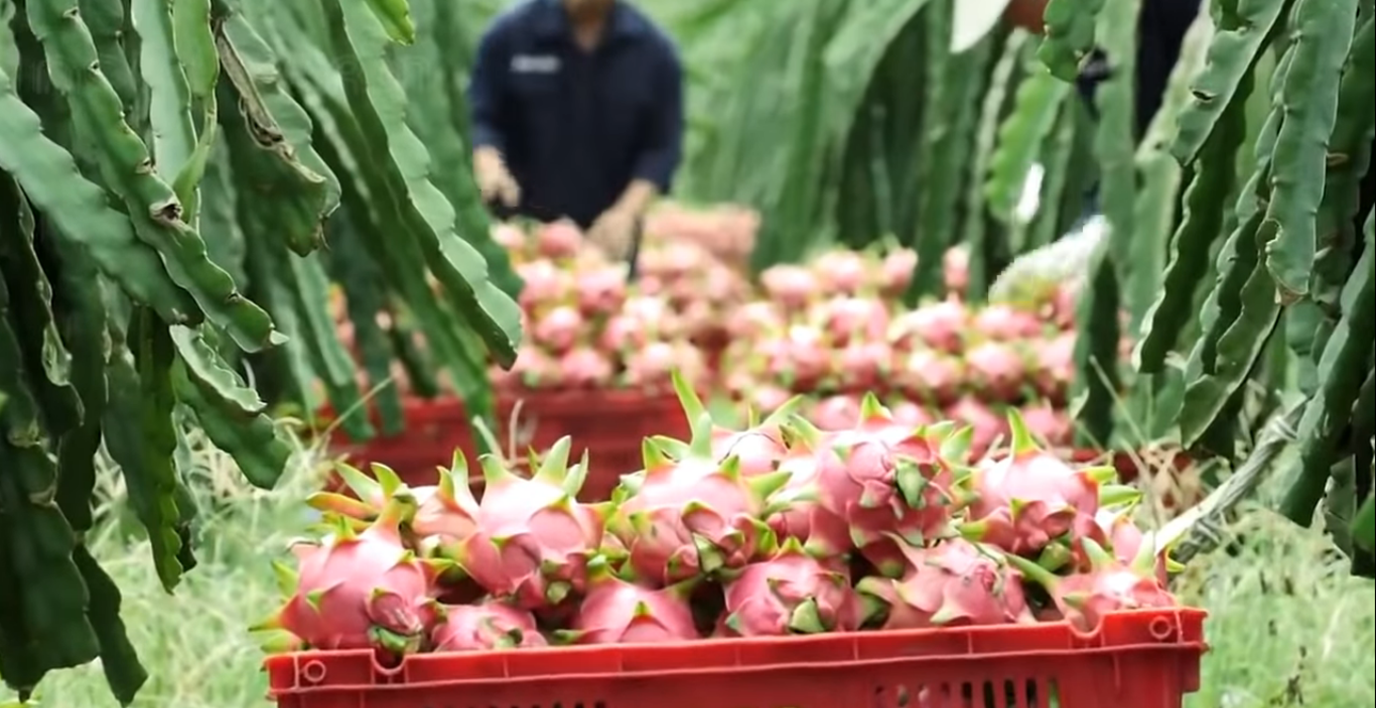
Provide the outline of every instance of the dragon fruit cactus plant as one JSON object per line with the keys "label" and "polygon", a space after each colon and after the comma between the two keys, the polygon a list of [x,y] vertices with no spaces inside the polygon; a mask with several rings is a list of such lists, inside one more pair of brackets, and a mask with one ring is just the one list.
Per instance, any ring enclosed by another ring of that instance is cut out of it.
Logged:
{"label": "dragon fruit cactus plant", "polygon": [[1034,621],[1023,591],[1021,574],[1004,562],[998,552],[964,540],[954,539],[926,548],[915,548],[898,538],[897,545],[909,565],[901,579],[872,577],[862,580],[857,588],[870,606],[870,614],[884,616],[883,627],[889,629],[913,629],[944,626],[1009,624]]}
{"label": "dragon fruit cactus plant", "polygon": [[433,595],[436,580],[444,567],[442,563],[419,558],[405,545],[400,525],[414,513],[417,505],[414,495],[403,487],[392,492],[377,519],[361,533],[342,523],[334,533],[317,542],[296,542],[291,548],[300,566],[296,571],[281,563],[274,563],[280,586],[290,598],[275,615],[255,626],[254,630],[284,630],[304,645],[317,650],[375,648],[399,655],[420,650],[440,609]]}
{"label": "dragon fruit cactus plant", "polygon": [[[466,485],[453,487],[457,503],[449,508],[450,516],[433,519],[434,528],[473,529],[463,536],[440,535],[436,543],[439,554],[454,561],[470,578],[493,595],[511,598],[520,608],[539,609],[558,604],[583,588],[587,562],[602,542],[608,510],[607,504],[584,504],[575,499],[585,477],[586,464],[568,465],[571,439],[566,436],[557,441],[537,464],[530,480],[517,475],[494,453],[480,457],[485,483],[481,504],[474,501]],[[451,477],[466,477],[466,464],[459,454],[455,463],[464,467],[451,473]]]}
{"label": "dragon fruit cactus plant", "polygon": [[692,579],[664,588],[655,589],[621,578],[605,559],[599,558],[588,566],[588,592],[577,612],[572,618],[569,629],[555,632],[558,642],[570,644],[648,644],[694,640],[700,637],[689,603],[692,592],[698,581]]}
{"label": "dragon fruit cactus plant", "polygon": [[[1103,539],[1103,531],[1094,519],[1102,503],[1122,503],[1132,501],[1139,493],[1131,487],[1105,484],[1117,475],[1112,467],[1075,468],[1054,454],[1039,448],[1016,409],[1009,409],[1008,422],[1012,435],[1010,453],[995,461],[986,458],[974,472],[968,520],[961,527],[962,534],[971,539],[986,542],[1020,555],[1043,553],[1056,542],[1068,541],[1073,545],[1085,538]],[[1058,546],[1052,553],[1063,552]]]}
{"label": "dragon fruit cactus plant", "polygon": [[797,539],[789,539],[773,557],[766,561],[750,564],[725,581],[725,613],[717,632],[719,636],[738,637],[774,636],[857,630],[861,619],[860,604],[845,570],[809,554]]}

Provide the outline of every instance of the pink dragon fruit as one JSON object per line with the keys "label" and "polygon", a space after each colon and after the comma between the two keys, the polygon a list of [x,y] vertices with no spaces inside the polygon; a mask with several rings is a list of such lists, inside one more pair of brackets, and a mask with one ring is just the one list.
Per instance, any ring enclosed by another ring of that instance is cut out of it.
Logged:
{"label": "pink dragon fruit", "polygon": [[817,276],[821,281],[821,289],[829,295],[855,295],[866,285],[868,268],[864,257],[857,252],[842,249],[823,252],[816,260],[814,266]]}
{"label": "pink dragon fruit", "polygon": [[855,421],[861,414],[861,401],[853,395],[834,395],[821,400],[813,407],[811,419],[820,430],[827,431],[838,431],[853,425]]}
{"label": "pink dragon fruit", "polygon": [[846,345],[838,355],[839,373],[842,387],[851,390],[869,390],[879,385],[887,379],[893,366],[893,353],[888,344],[880,339],[869,341],[853,341]]}
{"label": "pink dragon fruit", "polygon": [[925,409],[916,403],[906,400],[900,400],[893,404],[890,408],[895,423],[915,428],[925,427],[933,424],[938,421]]}
{"label": "pink dragon fruit", "polygon": [[1010,554],[1007,559],[1029,579],[1047,589],[1060,612],[1076,630],[1088,633],[1096,631],[1106,614],[1117,611],[1175,607],[1179,604],[1176,598],[1164,588],[1155,575],[1154,543],[1145,543],[1131,563],[1126,564],[1114,558],[1096,541],[1087,537],[1081,541],[1091,561],[1092,570],[1063,577],[1057,576],[1036,563]]}
{"label": "pink dragon fruit", "polygon": [[1037,337],[1042,334],[1044,326],[1041,320],[1031,313],[1019,310],[1004,304],[991,304],[976,313],[972,324],[975,330],[986,338],[998,341],[1009,341]]}
{"label": "pink dragon fruit", "polygon": [[628,562],[640,579],[671,584],[703,574],[742,566],[776,546],[774,536],[762,520],[777,510],[770,506],[770,497],[787,482],[787,473],[772,473],[746,480],[740,470],[740,459],[733,455],[720,462],[712,450],[712,418],[705,412],[694,421],[692,442],[667,451],[654,438],[643,441],[645,469],[624,477],[613,498],[618,508],[609,529],[629,552]]}
{"label": "pink dragon fruit", "polygon": [[1020,573],[999,560],[998,556],[971,543],[955,539],[939,543],[930,548],[916,548],[900,540],[896,544],[909,564],[901,579],[871,577],[861,580],[857,589],[875,614],[886,615],[883,629],[917,629],[933,627],[1028,623],[1034,621],[1023,592]]}
{"label": "pink dragon fruit", "polygon": [[889,327],[889,314],[886,306],[882,301],[859,297],[836,297],[819,303],[816,307],[814,315],[822,330],[826,332],[834,343],[842,345],[858,340],[864,342],[883,340]]}
{"label": "pink dragon fruit", "polygon": [[973,475],[974,500],[969,507],[969,521],[960,529],[966,537],[995,545],[1013,554],[1024,555],[1042,552],[1055,540],[1069,533],[1075,541],[1100,533],[1094,518],[1100,506],[1101,491],[1121,492],[1124,488],[1100,486],[1116,476],[1112,467],[1075,469],[1056,456],[1038,448],[1017,410],[1009,409],[1008,422],[1012,433],[1011,454],[995,462],[986,460]]}
{"label": "pink dragon fruit", "polygon": [[524,283],[519,299],[521,306],[528,310],[540,305],[565,299],[572,291],[572,284],[567,274],[559,269],[552,261],[541,259],[520,264],[516,267],[517,273]]}
{"label": "pink dragon fruit", "polygon": [[809,390],[833,370],[830,346],[821,331],[813,327],[805,325],[792,325],[787,331],[785,337],[778,345],[777,351],[771,353],[767,368],[769,375],[798,390]]}
{"label": "pink dragon fruit", "polygon": [[1057,447],[1069,445],[1073,440],[1074,429],[1073,422],[1066,411],[1044,403],[1023,407],[1021,414],[1030,433],[1037,439],[1050,446]]}
{"label": "pink dragon fruit", "polygon": [[526,237],[520,228],[509,224],[497,223],[492,226],[491,233],[493,240],[506,251],[514,253],[522,251],[526,244]]}
{"label": "pink dragon fruit", "polygon": [[543,256],[553,259],[568,258],[577,254],[582,244],[583,236],[577,226],[566,219],[540,226],[536,234],[536,249]]}
{"label": "pink dragon fruit", "polygon": [[[720,464],[732,457],[736,458],[740,473],[746,477],[757,477],[775,472],[779,461],[789,453],[784,441],[783,422],[788,421],[804,400],[802,396],[796,395],[786,399],[774,408],[767,418],[762,421],[758,420],[754,409],[749,409],[747,427],[743,430],[730,429],[713,422],[711,428],[711,453],[715,461]],[[676,369],[670,376],[686,419],[692,422],[710,414],[688,379]],[[653,439],[660,449],[677,459],[691,454],[690,443],[660,436]]]}
{"label": "pink dragon fruit", "polygon": [[901,248],[893,251],[886,255],[881,264],[879,275],[879,288],[882,295],[893,298],[903,295],[911,283],[918,257],[917,253],[911,249]]}
{"label": "pink dragon fruit", "polygon": [[697,581],[691,580],[662,589],[650,589],[617,577],[603,560],[597,558],[588,568],[588,591],[571,623],[571,629],[555,632],[555,638],[562,642],[573,644],[653,644],[697,640],[699,636],[688,602]]}
{"label": "pink dragon fruit", "polygon": [[547,646],[547,642],[539,632],[534,616],[528,612],[502,602],[490,601],[481,604],[449,606],[443,606],[443,620],[430,632],[432,651],[441,652],[484,651],[488,650]]}
{"label": "pink dragon fruit", "polygon": [[[1147,537],[1132,519],[1132,505],[1125,508],[1101,508],[1095,518],[1115,558],[1122,563],[1131,565],[1143,549]],[[1155,578],[1163,587],[1167,584],[1170,574],[1179,572],[1184,569],[1177,563],[1171,560],[1168,553],[1161,553],[1156,555],[1155,570]]]}
{"label": "pink dragon fruit", "polygon": [[890,534],[894,531],[917,544],[950,533],[951,514],[958,506],[956,470],[942,457],[942,445],[949,436],[932,429],[917,429],[895,423],[890,412],[871,394],[864,398],[859,422],[850,429],[825,434],[798,418],[791,425],[818,455],[818,500],[829,512],[850,522],[853,542],[884,573],[897,572]]}
{"label": "pink dragon fruit", "polygon": [[609,315],[619,312],[627,297],[626,273],[623,267],[618,265],[602,267],[579,274],[574,282],[579,308],[584,315]]}
{"label": "pink dragon fruit", "polygon": [[669,378],[671,372],[678,368],[683,353],[680,348],[669,342],[658,341],[646,343],[643,347],[628,353],[625,362],[625,375],[627,384],[635,388],[645,389],[665,383]]}
{"label": "pink dragon fruit", "polygon": [[575,389],[601,389],[609,385],[614,375],[613,364],[604,353],[587,346],[580,346],[570,350],[557,361],[560,380],[565,387]]}
{"label": "pink dragon fruit", "polygon": [[924,347],[910,352],[901,362],[895,374],[899,387],[907,394],[921,401],[935,405],[948,405],[958,398],[961,386],[965,379],[963,364],[959,359]]}
{"label": "pink dragon fruit", "polygon": [[819,437],[807,431],[801,433],[794,427],[785,427],[788,453],[779,464],[779,471],[789,474],[788,480],[776,497],[782,509],[779,513],[770,516],[767,522],[779,540],[795,539],[805,544],[807,549],[816,556],[839,557],[855,549],[847,522],[822,506],[818,499],[818,456],[811,445],[817,443]]}
{"label": "pink dragon fruit", "polygon": [[543,350],[530,344],[523,343],[519,349],[517,359],[511,370],[514,377],[523,387],[530,388],[544,385],[556,380],[559,375],[559,363]]}
{"label": "pink dragon fruit", "polygon": [[719,633],[726,636],[745,637],[780,636],[791,634],[809,634],[833,631],[854,631],[860,627],[860,606],[846,574],[828,567],[808,554],[797,540],[790,539],[770,560],[747,565],[725,583],[726,610]]}
{"label": "pink dragon fruit", "polygon": [[746,339],[757,339],[768,332],[780,331],[783,327],[784,319],[782,314],[774,303],[764,300],[745,303],[732,313],[728,329],[729,333],[734,337]]}
{"label": "pink dragon fruit", "polygon": [[1036,389],[1040,394],[1058,402],[1066,400],[1067,392],[1075,374],[1075,358],[1076,336],[1075,332],[1064,332],[1049,340],[1033,340],[1032,349],[1032,380]]}
{"label": "pink dragon fruit", "polygon": [[896,348],[913,349],[920,343],[937,350],[953,354],[959,353],[963,347],[964,332],[967,326],[968,314],[964,305],[956,299],[949,299],[923,306],[899,316],[894,321],[890,336]]}
{"label": "pink dragon fruit", "polygon": [[409,488],[396,472],[386,465],[374,463],[370,466],[374,476],[370,478],[354,467],[344,464],[336,465],[337,474],[354,496],[319,491],[307,497],[307,504],[320,511],[342,517],[359,532],[376,520],[393,496],[403,490],[418,502],[414,513],[402,519],[403,538],[419,540],[438,535],[463,538],[476,530],[477,505],[468,489],[466,466],[460,455],[452,470],[439,469],[439,485]]}
{"label": "pink dragon fruit", "polygon": [[965,360],[973,387],[989,400],[1004,402],[1015,401],[1022,398],[1024,380],[1027,376],[1027,365],[1019,351],[1009,344],[991,341],[980,344],[968,351],[965,356]]}
{"label": "pink dragon fruit", "polygon": [[1006,421],[998,415],[985,404],[973,397],[967,396],[961,398],[947,408],[946,414],[949,419],[971,426],[973,432],[970,453],[973,458],[982,458],[1006,433]]}
{"label": "pink dragon fruit", "polygon": [[784,308],[790,310],[802,309],[818,290],[818,283],[812,272],[803,267],[795,265],[777,265],[767,269],[761,273],[761,284],[769,298]]}
{"label": "pink dragon fruit", "polygon": [[585,328],[585,323],[583,317],[578,310],[571,306],[559,305],[540,316],[536,317],[534,322],[533,341],[555,354],[563,354],[572,348]]}
{"label": "pink dragon fruit", "polygon": [[280,563],[273,563],[280,584],[289,601],[272,617],[252,628],[256,631],[285,630],[311,648],[323,650],[377,648],[396,654],[418,651],[437,616],[438,603],[434,600],[434,585],[445,564],[418,559],[404,544],[400,525],[415,512],[417,501],[408,489],[395,489],[378,517],[367,529],[357,535],[346,523],[318,543],[297,542],[291,549],[300,563],[298,572]]}
{"label": "pink dragon fruit", "polygon": [[[464,537],[440,537],[439,553],[452,559],[476,582],[495,596],[511,597],[518,607],[535,610],[558,604],[571,593],[583,590],[587,562],[595,549],[601,546],[609,505],[586,505],[574,500],[586,476],[586,464],[568,466],[571,439],[566,436],[558,440],[535,466],[536,472],[530,480],[514,475],[497,455],[489,454],[480,458],[486,484],[481,503],[476,506],[476,531]],[[456,454],[456,465],[466,467],[461,454]],[[464,486],[458,495],[470,494]]]}
{"label": "pink dragon fruit", "polygon": [[774,411],[786,404],[792,397],[791,393],[781,386],[768,384],[758,385],[748,384],[739,388],[732,387],[732,390],[748,391],[747,402],[751,409],[763,411]]}

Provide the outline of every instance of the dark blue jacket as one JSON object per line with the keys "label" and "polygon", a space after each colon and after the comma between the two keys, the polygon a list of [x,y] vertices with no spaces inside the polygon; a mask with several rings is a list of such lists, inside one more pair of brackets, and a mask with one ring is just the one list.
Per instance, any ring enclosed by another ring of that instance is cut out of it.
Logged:
{"label": "dark blue jacket", "polygon": [[684,115],[682,67],[672,40],[639,11],[626,2],[616,2],[601,44],[591,54],[577,47],[568,17],[560,0],[528,0],[500,14],[481,39],[469,93],[475,147],[492,146],[502,153],[522,191],[520,214],[547,221],[567,216],[586,228],[615,201],[634,178],[646,179],[667,193],[681,158]]}

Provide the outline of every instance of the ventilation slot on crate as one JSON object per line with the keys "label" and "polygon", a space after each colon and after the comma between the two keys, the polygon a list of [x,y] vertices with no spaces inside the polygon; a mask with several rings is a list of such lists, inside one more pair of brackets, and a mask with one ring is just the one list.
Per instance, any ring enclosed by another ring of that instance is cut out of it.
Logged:
{"label": "ventilation slot on crate", "polygon": [[1036,679],[989,681],[977,683],[940,683],[876,686],[872,708],[1059,708],[1061,699],[1055,682]]}

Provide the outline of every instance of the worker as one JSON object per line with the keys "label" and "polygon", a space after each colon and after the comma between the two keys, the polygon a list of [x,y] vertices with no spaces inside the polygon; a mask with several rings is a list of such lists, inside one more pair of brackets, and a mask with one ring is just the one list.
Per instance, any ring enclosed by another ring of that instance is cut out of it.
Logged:
{"label": "worker", "polygon": [[[1185,35],[1199,12],[1201,0],[1144,0],[1139,18],[1139,39],[1136,63],[1136,118],[1137,134],[1140,138],[1162,103],[1170,75],[1177,61]],[[1048,0],[1011,0],[1004,16],[1015,25],[1040,34],[1043,27],[1042,16]],[[1097,54],[1087,62],[1082,72],[1079,86],[1087,98],[1092,96],[1094,87],[1108,75],[1102,56]]]}
{"label": "worker", "polygon": [[474,174],[485,201],[546,223],[566,217],[585,230],[590,240],[615,258],[634,258],[643,214],[657,196],[668,192],[681,159],[684,124],[683,71],[674,41],[642,12],[625,0],[524,0],[495,18],[480,40],[468,95],[472,117]]}

